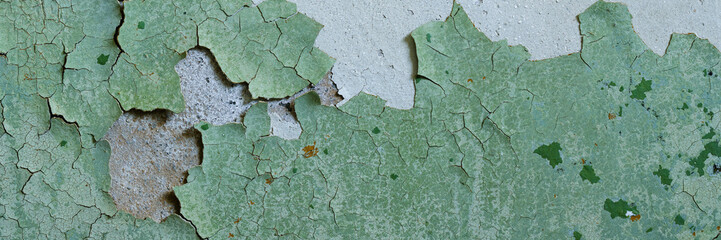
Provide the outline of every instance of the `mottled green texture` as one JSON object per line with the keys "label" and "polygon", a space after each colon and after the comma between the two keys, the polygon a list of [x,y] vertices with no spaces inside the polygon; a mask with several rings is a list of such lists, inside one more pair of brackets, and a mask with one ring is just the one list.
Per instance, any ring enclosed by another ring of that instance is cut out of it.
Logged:
{"label": "mottled green texture", "polygon": [[665,185],[670,186],[672,182],[672,179],[668,176],[670,176],[670,172],[668,169],[664,169],[661,165],[659,165],[657,170],[653,172],[653,175],[655,175],[660,178],[661,183]]}
{"label": "mottled green texture", "polygon": [[606,199],[602,208],[609,213],[612,219],[617,217],[622,218],[629,218],[629,213],[635,215],[639,214],[639,212],[635,206],[630,206],[627,202],[620,198],[618,201],[613,201],[609,199]]}
{"label": "mottled green texture", "polygon": [[701,177],[706,173],[705,169],[706,167],[705,162],[710,156],[721,157],[721,147],[718,141],[712,141],[714,142],[709,142],[705,144],[703,149],[697,157],[691,159],[689,162],[690,165],[695,168],[695,170]]}
{"label": "mottled green texture", "polygon": [[542,145],[535,149],[534,153],[539,155],[543,158],[547,160],[548,160],[550,165],[555,168],[555,166],[561,163],[562,163],[562,159],[560,155],[560,150],[562,150],[559,143],[557,142],[553,142],[553,143],[546,145]]}
{"label": "mottled green texture", "polygon": [[631,92],[632,93],[631,98],[637,99],[640,100],[644,100],[646,97],[646,93],[652,90],[651,85],[652,87],[652,81],[642,78],[640,84],[639,82]]}
{"label": "mottled green texture", "polygon": [[[715,69],[721,57],[713,45],[692,35],[674,34],[663,58],[650,51],[633,31],[627,9],[622,4],[597,2],[579,16],[583,44],[582,52],[541,61],[528,61],[529,53],[521,46],[508,46],[505,41],[493,42],[478,31],[457,3],[446,21],[429,23],[412,32],[419,62],[414,109],[406,110],[385,108],[382,100],[362,93],[338,108],[320,106],[318,97],[311,93],[296,99],[295,109],[304,133],[295,141],[247,133],[260,131],[256,127],[239,125],[211,126],[203,132],[204,164],[191,170],[188,183],[175,189],[182,206],[181,212],[195,224],[201,237],[226,238],[230,235],[263,239],[280,235],[304,238],[344,238],[371,239],[399,236],[412,239],[433,238],[467,239],[569,239],[581,233],[588,239],[689,238],[692,230],[675,228],[669,220],[680,212],[694,221],[696,237],[715,237],[721,206],[717,197],[718,176],[682,173],[697,168],[688,164],[710,140],[700,138],[719,122],[706,112],[718,112],[718,108],[678,110],[682,102],[712,106],[721,105],[721,97],[715,96],[717,77],[700,74],[703,69]],[[653,172],[660,164],[669,170],[670,185],[661,184]],[[638,98],[619,88],[634,89]]]}
{"label": "mottled green texture", "polygon": [[582,234],[577,231],[574,231],[573,234],[574,239],[577,240],[581,240],[583,236]]}
{"label": "mottled green texture", "polygon": [[[229,16],[241,10],[247,12],[258,8],[246,8],[252,1],[209,0],[199,1],[125,1],[123,10],[115,0],[81,1],[16,1],[0,0],[0,130],[0,231],[0,238],[7,239],[190,239],[198,237],[192,225],[175,214],[161,223],[138,219],[118,211],[108,193],[110,186],[108,163],[111,148],[102,138],[124,109],[152,110],[162,108],[178,112],[185,109],[178,79],[174,67],[188,49],[198,45],[198,25],[208,19],[239,22]],[[273,0],[264,7],[270,15],[303,20],[295,25],[286,25],[282,37],[285,41],[282,47],[274,48],[280,61],[295,58],[293,78],[305,77],[303,86],[286,84],[284,79],[267,86],[294,92],[320,79],[332,65],[332,59],[312,46],[320,27],[313,21],[295,11],[289,2]],[[246,125],[269,128],[268,115],[258,115],[257,110],[266,106],[259,104],[252,109]],[[271,35],[264,32],[250,30],[245,33],[252,42]],[[228,35],[222,36],[212,30],[203,32],[205,38],[216,38],[216,42],[229,41]],[[291,20],[277,20],[279,26]],[[277,70],[263,65],[262,70]],[[277,31],[275,23],[266,23]],[[219,47],[212,51],[230,51]],[[119,26],[117,44],[114,37]],[[256,97],[278,97],[255,94]],[[258,133],[247,138],[263,136]]]}
{"label": "mottled green texture", "polygon": [[601,179],[596,175],[595,171],[592,166],[588,165],[584,165],[579,175],[581,175],[580,176],[582,180],[586,180],[593,184],[594,183],[599,183],[597,182]]}
{"label": "mottled green texture", "polygon": [[674,223],[678,225],[685,225],[685,219],[680,215],[676,215],[676,217],[674,219]]}

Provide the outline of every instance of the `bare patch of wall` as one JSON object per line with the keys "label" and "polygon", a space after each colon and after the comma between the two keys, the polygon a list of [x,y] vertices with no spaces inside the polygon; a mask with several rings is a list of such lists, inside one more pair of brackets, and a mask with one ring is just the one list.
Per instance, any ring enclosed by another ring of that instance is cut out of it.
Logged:
{"label": "bare patch of wall", "polygon": [[204,49],[193,49],[187,52],[187,56],[175,66],[181,80],[181,86],[186,104],[185,111],[177,114],[162,110],[150,112],[132,111],[124,113],[115,123],[105,137],[110,143],[112,150],[110,161],[111,188],[110,193],[119,209],[124,210],[140,218],[149,217],[158,222],[179,210],[177,200],[172,193],[172,187],[180,185],[184,182],[189,168],[200,164],[202,151],[199,133],[193,129],[193,124],[203,120],[218,125],[233,122],[240,122],[241,116],[250,106],[249,99],[245,85],[233,84],[225,80],[214,61],[210,52]]}
{"label": "bare patch of wall", "polygon": [[[177,114],[163,110],[148,112],[134,110],[124,113],[114,124],[104,138],[110,142],[112,150],[110,161],[111,188],[110,193],[119,209],[126,211],[139,218],[150,218],[156,221],[160,221],[173,213],[178,213],[180,206],[172,191],[172,187],[184,184],[189,169],[200,164],[202,160],[202,144],[199,132],[192,127],[196,122],[205,121],[215,125],[240,122],[245,111],[258,101],[252,100],[245,84],[233,84],[227,81],[208,49],[197,48],[188,51],[186,58],[180,61],[175,68],[180,77],[182,91],[186,104],[184,111]],[[272,135],[287,139],[297,138],[302,132],[293,112],[293,100],[310,91],[318,92],[323,104],[331,106],[342,100],[334,83],[330,79],[333,74],[329,73],[318,84],[306,88],[292,96],[284,99],[269,101],[269,115],[271,119]]]}

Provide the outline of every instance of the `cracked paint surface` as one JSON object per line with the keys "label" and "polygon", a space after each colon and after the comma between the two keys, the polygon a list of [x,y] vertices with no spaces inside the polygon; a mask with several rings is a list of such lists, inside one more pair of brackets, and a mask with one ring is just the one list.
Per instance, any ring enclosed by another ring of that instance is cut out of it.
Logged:
{"label": "cracked paint surface", "polygon": [[[716,107],[720,99],[716,93],[718,76],[707,72],[719,72],[720,53],[712,44],[691,34],[674,34],[665,55],[660,57],[648,49],[631,28],[631,17],[624,5],[598,1],[579,16],[583,45],[581,52],[546,60],[528,61],[529,54],[522,46],[508,46],[505,41],[492,42],[475,28],[460,6],[455,5],[447,21],[428,23],[413,32],[419,63],[414,109],[400,110],[384,107],[384,101],[362,93],[338,108],[321,106],[313,93],[297,99],[294,107],[303,132],[298,141],[266,136],[267,127],[232,125],[214,126],[204,122],[195,126],[203,134],[204,158],[202,166],[191,169],[187,184],[174,188],[182,206],[181,213],[195,224],[200,236],[213,238],[242,237],[263,238],[282,236],[305,238],[349,237],[358,238],[382,238],[390,235],[414,238],[656,238],[713,238],[719,234],[719,174],[709,174],[719,162],[717,136],[701,138],[718,126],[720,120],[713,118]],[[673,221],[680,214],[683,222]]]}
{"label": "cracked paint surface", "polygon": [[[382,99],[362,93],[338,108],[322,106],[313,92],[296,99],[294,107],[303,132],[297,141],[270,136],[270,122],[264,102],[252,106],[242,124],[213,125],[203,121],[194,126],[203,135],[203,165],[190,169],[187,184],[173,188],[181,204],[182,217],[174,214],[161,223],[139,219],[117,210],[108,193],[110,182],[108,164],[110,145],[101,138],[124,109],[181,111],[184,107],[177,76],[171,71],[184,52],[199,44],[210,49],[231,81],[248,82],[254,97],[280,98],[321,79],[334,61],[311,45],[320,26],[295,11],[293,3],[270,0],[252,8],[249,1],[210,1],[192,2],[127,1],[123,19],[116,1],[101,2],[33,1],[0,1],[0,121],[3,130],[0,140],[0,236],[4,238],[172,238],[286,237],[311,238],[386,238],[391,235],[412,238],[711,238],[719,236],[719,170],[721,151],[715,131],[721,123],[715,116],[721,99],[718,95],[721,53],[709,42],[689,34],[674,34],[664,56],[655,55],[633,32],[630,15],[624,5],[598,2],[579,16],[583,41],[581,53],[532,62],[525,48],[491,41],[476,29],[457,3],[446,21],[427,23],[413,32],[419,64],[414,108],[405,111],[386,107]],[[223,67],[233,54],[245,54],[249,69]],[[120,26],[118,44],[114,40],[115,27]],[[245,45],[241,50],[230,48],[229,43]]]}
{"label": "cracked paint surface", "polygon": [[0,102],[3,118],[0,139],[0,193],[0,237],[14,239],[104,238],[119,239],[160,238],[164,236],[186,238],[195,236],[192,226],[177,215],[160,224],[147,220],[139,220],[128,214],[118,211],[107,192],[110,185],[108,170],[109,146],[107,141],[98,141],[121,112],[118,104],[106,90],[113,62],[119,51],[113,40],[114,28],[120,21],[119,8],[116,1],[79,2],[57,1],[0,1],[0,43]]}
{"label": "cracked paint surface", "polygon": [[[274,67],[277,71],[257,75],[277,82],[262,80],[252,81],[255,98],[280,98],[319,81],[331,67],[334,60],[312,46],[315,37],[321,26],[295,11],[295,5],[285,1],[270,0],[256,7],[249,7],[250,2],[225,1],[181,2],[137,1],[126,2],[124,11],[115,0],[81,1],[2,1],[0,5],[0,121],[3,130],[0,136],[0,169],[2,177],[0,201],[0,237],[16,239],[70,238],[151,239],[156,238],[185,239],[198,237],[194,227],[180,215],[171,215],[161,223],[138,219],[117,209],[108,193],[110,186],[108,163],[110,152],[109,142],[101,139],[124,110],[136,109],[143,110],[166,109],[177,112],[185,108],[177,74],[172,70],[186,51],[201,41],[221,41],[214,31],[228,30],[197,27],[211,18],[229,26],[239,25],[241,13],[266,11],[265,19],[244,19],[244,29],[237,28],[233,39],[244,40],[249,44],[266,41],[264,47],[247,48],[244,54],[258,54],[266,57],[255,62],[263,71]],[[229,46],[216,46],[211,50],[226,51]],[[260,39],[273,35],[268,32],[275,32],[275,39]],[[281,65],[274,64],[266,54],[274,55],[273,60]],[[285,80],[294,84],[281,84]],[[242,79],[250,83],[252,79]]]}
{"label": "cracked paint surface", "polygon": [[182,53],[196,46],[206,47],[213,53],[220,67],[232,83],[248,83],[252,98],[276,99],[290,96],[312,83],[317,83],[330,69],[334,62],[332,58],[313,46],[316,37],[322,26],[305,15],[297,13],[295,4],[282,0],[267,0],[252,8],[251,0],[237,1],[169,1],[152,0],[148,1],[130,1],[124,4],[124,24],[119,28],[118,42],[124,52],[120,56],[121,60],[114,67],[120,74],[114,74],[110,81],[110,91],[125,109],[152,110],[158,108],[164,108],[176,112],[182,111],[184,107],[178,76],[174,71],[175,64],[183,58]]}

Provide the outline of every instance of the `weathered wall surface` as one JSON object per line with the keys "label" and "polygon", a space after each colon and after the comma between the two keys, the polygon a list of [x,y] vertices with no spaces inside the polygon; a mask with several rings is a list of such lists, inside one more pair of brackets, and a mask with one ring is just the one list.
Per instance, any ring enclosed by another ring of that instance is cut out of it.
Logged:
{"label": "weathered wall surface", "polygon": [[[186,103],[186,111],[175,115],[162,110],[150,113],[132,112],[124,114],[107,134],[113,150],[110,167],[113,178],[112,194],[118,206],[138,216],[151,217],[157,221],[178,210],[175,198],[170,190],[184,181],[187,169],[200,163],[199,135],[191,128],[195,122],[204,121],[217,125],[240,121],[242,115],[253,103],[244,85],[231,84],[214,63],[212,54],[205,49],[194,49],[176,66]],[[338,60],[330,73],[321,84],[321,95],[336,96],[336,91],[347,100],[362,91],[381,97],[390,107],[406,109],[413,107],[414,90],[412,81],[416,70],[413,43],[409,35],[412,30],[429,21],[445,19],[453,1],[382,1],[374,0],[350,1],[297,0],[298,10],[324,25],[316,42],[316,46]],[[580,51],[581,41],[576,16],[595,1],[504,1],[460,0],[477,28],[494,41],[506,39],[510,45],[521,44],[527,48],[533,59],[544,59]],[[718,46],[721,41],[719,9],[719,1],[622,1],[628,5],[633,17],[634,28],[654,52],[662,55],[672,32],[693,32]],[[288,109],[291,105],[289,99],[270,103],[269,111],[273,128],[272,134],[286,138],[294,138],[300,135],[301,129]],[[337,85],[336,89],[330,79]]]}

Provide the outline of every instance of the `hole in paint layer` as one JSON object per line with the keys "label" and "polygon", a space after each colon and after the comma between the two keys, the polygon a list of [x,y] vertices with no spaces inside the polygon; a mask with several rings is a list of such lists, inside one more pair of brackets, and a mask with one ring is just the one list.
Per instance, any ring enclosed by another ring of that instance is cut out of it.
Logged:
{"label": "hole in paint layer", "polygon": [[[214,125],[220,125],[241,121],[242,116],[255,101],[251,101],[251,96],[247,90],[247,84],[235,84],[228,81],[215,61],[211,52],[205,48],[199,47],[188,51],[186,57],[174,67],[181,80],[181,88],[186,104],[185,111],[175,114],[166,110],[147,112],[132,110],[125,113],[115,122],[104,138],[110,142],[112,150],[110,161],[111,188],[110,193],[119,209],[126,211],[139,218],[150,218],[158,222],[179,211],[180,205],[172,193],[172,188],[186,183],[187,170],[202,163],[202,144],[200,132],[193,127],[197,122],[204,121]],[[292,100],[310,91],[318,92],[322,104],[332,106],[343,100],[337,92],[337,88],[331,80],[332,74],[328,73],[317,85],[308,87],[288,98],[269,101],[272,133],[283,138],[297,138],[300,134],[300,126],[295,119]],[[209,125],[201,125],[200,131],[210,129]]]}
{"label": "hole in paint layer", "polygon": [[[225,79],[209,51],[205,49],[196,48],[188,51],[187,56],[175,66],[181,81],[181,87],[186,103],[185,111],[176,114],[165,110],[146,112],[132,110],[123,114],[110,129],[105,137],[110,143],[112,150],[110,161],[111,188],[110,193],[119,209],[124,210],[140,218],[149,217],[158,222],[173,213],[178,213],[179,203],[172,193],[172,187],[184,184],[188,169],[201,163],[202,155],[202,144],[199,131],[192,127],[198,122],[204,121],[217,125],[235,122],[240,122],[241,116],[250,106],[246,85],[231,83]],[[227,104],[230,100],[237,104]]]}

